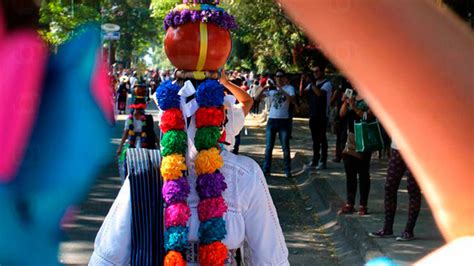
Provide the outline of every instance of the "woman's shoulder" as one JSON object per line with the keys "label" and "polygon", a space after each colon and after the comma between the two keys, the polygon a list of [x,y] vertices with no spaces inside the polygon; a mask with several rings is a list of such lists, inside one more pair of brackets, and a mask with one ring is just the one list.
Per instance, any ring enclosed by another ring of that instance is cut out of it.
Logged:
{"label": "woman's shoulder", "polygon": [[236,166],[244,169],[248,172],[253,171],[260,168],[258,164],[251,158],[246,156],[234,154],[226,150],[222,150],[222,156],[224,160],[224,164],[228,164]]}
{"label": "woman's shoulder", "polygon": [[228,151],[223,151],[222,153],[224,161],[224,171],[229,171],[233,173],[239,180],[237,182],[243,185],[245,184],[250,186],[262,177],[263,177],[263,173],[259,165],[251,158],[246,156],[240,155],[236,155]]}

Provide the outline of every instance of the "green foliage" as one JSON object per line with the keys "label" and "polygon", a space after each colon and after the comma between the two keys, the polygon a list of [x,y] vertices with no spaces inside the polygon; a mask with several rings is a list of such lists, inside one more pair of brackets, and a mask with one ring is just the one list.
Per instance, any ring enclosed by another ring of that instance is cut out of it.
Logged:
{"label": "green foliage", "polygon": [[[60,45],[69,38],[73,29],[86,22],[113,23],[121,27],[121,39],[113,44],[117,60],[124,62],[126,66],[140,64],[145,56],[152,59],[154,65],[163,69],[168,69],[172,67],[164,52],[163,45],[163,38],[165,34],[163,27],[163,21],[168,12],[182,0],[50,0],[42,2],[40,22],[42,26],[41,34],[52,47]],[[324,58],[314,47],[300,29],[287,18],[279,4],[271,0],[224,0],[221,6],[235,16],[240,27],[232,33],[233,39],[233,50],[228,63],[228,68],[254,69],[260,72],[267,70],[273,71],[281,67],[290,72],[303,70],[303,68],[309,66],[316,60],[320,60]]]}
{"label": "green foliage", "polygon": [[222,6],[235,16],[240,28],[233,33],[234,43],[234,50],[229,63],[229,67],[234,68],[241,65],[245,68],[257,68],[259,72],[266,70],[274,70],[282,68],[288,71],[294,71],[303,68],[309,58],[299,58],[299,54],[296,51],[300,48],[308,45],[309,41],[301,30],[287,18],[279,4],[271,0],[244,0],[230,1],[225,2]]}
{"label": "green foliage", "polygon": [[90,1],[82,0],[67,1],[61,0],[51,0],[49,1],[43,1],[40,11],[40,22],[43,28],[40,32],[49,44],[53,46],[60,45],[70,37],[70,32],[78,26],[87,22],[106,23],[113,23],[120,26],[121,38],[116,45],[117,57],[127,65],[133,62],[136,63],[147,53],[149,47],[155,43],[157,39],[159,24],[155,19],[151,17],[151,9],[150,11],[151,0],[88,0]]}
{"label": "green foliage", "polygon": [[40,33],[50,45],[57,46],[66,41],[75,28],[82,24],[90,22],[98,22],[100,19],[100,13],[92,7],[84,4],[78,4],[73,6],[65,4],[63,4],[61,0],[52,0],[48,1],[43,1],[40,10],[40,24],[42,27]]}

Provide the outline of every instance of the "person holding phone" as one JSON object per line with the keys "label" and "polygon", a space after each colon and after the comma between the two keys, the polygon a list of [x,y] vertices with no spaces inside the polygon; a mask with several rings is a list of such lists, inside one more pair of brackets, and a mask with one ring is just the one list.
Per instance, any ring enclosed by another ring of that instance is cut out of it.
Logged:
{"label": "person holding phone", "polygon": [[322,72],[322,67],[315,67],[313,74],[307,74],[306,77],[308,84],[303,91],[303,95],[307,96],[310,109],[309,125],[313,143],[313,156],[312,161],[309,165],[318,169],[326,169],[328,145],[326,135],[328,116],[328,103],[332,88],[331,82],[326,78]]}
{"label": "person holding phone", "polygon": [[365,117],[372,120],[373,116],[368,106],[359,94],[355,90],[347,89],[342,98],[343,104],[339,114],[341,118],[346,118],[348,131],[348,139],[343,154],[344,154],[343,159],[346,176],[346,185],[347,193],[346,204],[339,210],[338,214],[350,214],[355,212],[354,206],[358,183],[359,183],[360,195],[360,206],[358,212],[359,215],[368,215],[368,209],[367,207],[370,188],[370,168],[371,152],[355,152],[355,144],[354,125],[356,121],[359,121]]}
{"label": "person holding phone", "polygon": [[[275,75],[276,82],[274,87],[270,86],[268,90],[262,93],[261,97],[267,97],[271,99],[271,103],[268,121],[267,120],[266,135],[266,142],[265,159],[263,168],[265,175],[269,175],[271,171],[272,154],[274,146],[276,135],[278,133],[284,156],[284,170],[286,177],[292,177],[291,170],[290,145],[290,129],[291,125],[290,110],[290,104],[295,104],[295,91],[294,86],[290,85],[286,74],[283,70],[278,70]],[[271,85],[272,82],[270,78],[267,82]]]}

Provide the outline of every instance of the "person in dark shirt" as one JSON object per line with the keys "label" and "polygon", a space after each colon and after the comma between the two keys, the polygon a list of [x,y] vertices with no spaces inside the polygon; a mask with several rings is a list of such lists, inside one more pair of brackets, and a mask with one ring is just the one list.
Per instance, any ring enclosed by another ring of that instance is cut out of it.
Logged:
{"label": "person in dark shirt", "polygon": [[[313,144],[313,156],[312,161],[310,164],[311,167],[319,167],[319,169],[326,169],[327,153],[327,141],[326,137],[327,121],[327,95],[328,91],[322,88],[325,86],[330,85],[330,81],[326,79],[319,82],[313,74],[307,74],[306,77],[308,84],[303,91],[303,95],[307,97],[309,105],[310,113],[309,123]],[[321,71],[319,67],[315,71]],[[322,147],[322,151],[320,154],[321,145]],[[321,160],[321,165],[318,164]]]}

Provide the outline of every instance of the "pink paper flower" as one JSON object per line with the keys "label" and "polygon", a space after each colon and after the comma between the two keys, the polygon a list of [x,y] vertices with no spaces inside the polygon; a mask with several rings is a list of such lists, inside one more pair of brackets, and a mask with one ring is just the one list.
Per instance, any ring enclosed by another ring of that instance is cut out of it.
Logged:
{"label": "pink paper flower", "polygon": [[174,226],[185,226],[191,215],[190,209],[188,205],[185,203],[182,202],[174,204],[166,208],[165,213],[165,227],[168,228]]}

